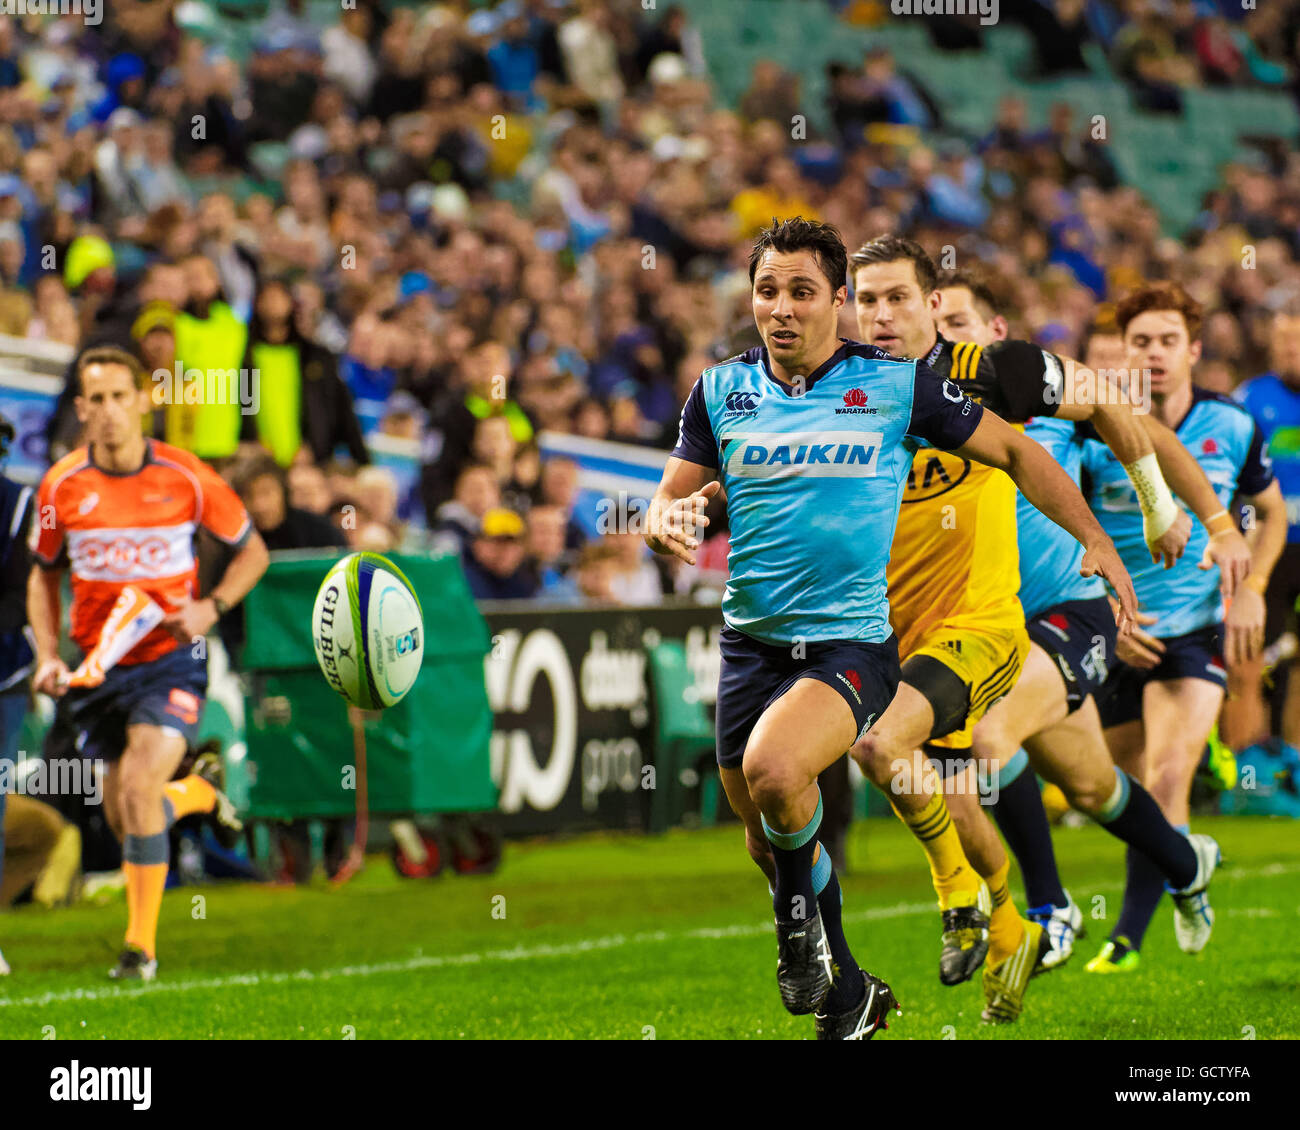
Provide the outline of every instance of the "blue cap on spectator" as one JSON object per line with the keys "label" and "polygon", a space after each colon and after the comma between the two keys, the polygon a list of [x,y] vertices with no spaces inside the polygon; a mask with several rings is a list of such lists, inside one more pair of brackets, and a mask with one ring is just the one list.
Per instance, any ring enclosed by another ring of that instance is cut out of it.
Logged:
{"label": "blue cap on spectator", "polygon": [[115,89],[121,84],[130,80],[143,78],[148,73],[144,62],[138,55],[124,52],[114,56],[109,60],[106,70],[106,80],[109,87]]}
{"label": "blue cap on spectator", "polygon": [[0,198],[20,195],[21,181],[19,177],[13,174],[2,174],[0,177]]}
{"label": "blue cap on spectator", "polygon": [[411,271],[403,275],[399,281],[398,296],[399,304],[403,304],[421,294],[434,295],[436,288],[429,276],[423,272]]}

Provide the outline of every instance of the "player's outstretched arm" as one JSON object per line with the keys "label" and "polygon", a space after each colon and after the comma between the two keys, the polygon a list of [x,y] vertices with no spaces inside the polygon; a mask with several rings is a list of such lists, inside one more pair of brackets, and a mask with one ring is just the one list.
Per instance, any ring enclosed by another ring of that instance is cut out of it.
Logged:
{"label": "player's outstretched arm", "polygon": [[[1063,357],[1067,393],[1056,413],[1062,418],[1089,421],[1120,462],[1134,486],[1144,518],[1144,535],[1154,563],[1163,559],[1166,568],[1171,568],[1183,553],[1191,533],[1191,521],[1175,501],[1170,486],[1205,519],[1219,509],[1210,484],[1189,452],[1180,460],[1168,441],[1181,448],[1173,433],[1158,438],[1149,414],[1136,415],[1124,389],[1104,375]],[[1201,512],[1208,502],[1215,504]]]}
{"label": "player's outstretched arm", "polygon": [[1121,634],[1131,631],[1137,612],[1137,600],[1131,579],[1111,540],[1099,524],[1079,490],[1066,472],[1039,444],[1012,427],[994,413],[986,410],[969,439],[957,450],[959,454],[1003,471],[1009,475],[1030,503],[1076,538],[1086,549],[1080,573],[1086,576],[1100,574],[1108,581],[1119,599],[1120,607],[1117,622]]}
{"label": "player's outstretched arm", "polygon": [[673,555],[691,565],[696,563],[695,553],[703,528],[709,523],[704,513],[709,501],[722,488],[714,477],[716,469],[669,456],[661,483],[650,503],[646,521],[645,542],[655,553]]}
{"label": "player's outstretched arm", "polygon": [[36,668],[33,684],[35,691],[57,697],[66,692],[66,680],[70,672],[59,656],[59,627],[61,620],[61,601],[59,597],[64,569],[48,569],[33,563],[28,582],[27,613],[28,621],[34,635]]}

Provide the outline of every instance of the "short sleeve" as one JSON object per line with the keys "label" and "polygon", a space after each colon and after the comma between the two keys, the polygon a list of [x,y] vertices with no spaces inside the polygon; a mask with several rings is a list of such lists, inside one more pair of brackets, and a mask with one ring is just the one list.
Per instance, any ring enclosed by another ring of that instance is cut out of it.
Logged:
{"label": "short sleeve", "polygon": [[963,394],[955,382],[943,378],[925,362],[917,362],[915,371],[912,416],[907,433],[940,449],[949,450],[959,447],[967,441],[976,429],[984,411],[980,405]]}
{"label": "short sleeve", "polygon": [[1239,493],[1248,496],[1258,495],[1274,481],[1272,462],[1267,449],[1267,444],[1258,425],[1252,421],[1250,442],[1245,460],[1237,478],[1237,489]]}
{"label": "short sleeve", "polygon": [[246,542],[252,529],[251,519],[238,495],[208,464],[196,460],[197,465],[194,470],[202,492],[200,524],[217,538],[231,546],[238,548]]}
{"label": "short sleeve", "polygon": [[977,384],[987,386],[989,391],[983,395],[984,403],[1009,422],[1022,423],[1034,416],[1045,417],[1055,416],[1062,399],[1064,384],[1064,365],[1060,358],[1032,343],[1020,340],[995,342],[983,350],[977,365]]}
{"label": "short sleeve", "polygon": [[716,468],[719,462],[717,442],[709,419],[703,391],[703,379],[699,378],[695,383],[683,407],[680,419],[678,443],[670,454],[674,457],[705,467]]}
{"label": "short sleeve", "polygon": [[37,491],[34,510],[31,516],[28,544],[34,560],[43,567],[49,569],[61,567],[65,560],[65,530],[52,501],[54,482],[52,470],[42,478]]}

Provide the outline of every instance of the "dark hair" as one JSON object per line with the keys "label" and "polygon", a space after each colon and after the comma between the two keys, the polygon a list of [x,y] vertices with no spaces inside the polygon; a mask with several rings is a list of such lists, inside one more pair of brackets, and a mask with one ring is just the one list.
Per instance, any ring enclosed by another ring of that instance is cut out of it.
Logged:
{"label": "dark hair", "polygon": [[953,269],[941,271],[938,275],[935,285],[936,289],[965,288],[970,292],[976,305],[984,307],[981,316],[987,321],[999,314],[999,301],[984,276],[970,269]]}
{"label": "dark hair", "polygon": [[852,255],[850,262],[854,273],[861,266],[907,260],[913,263],[917,281],[923,295],[927,295],[935,289],[937,276],[935,265],[926,251],[917,242],[893,235],[882,235],[864,244]]}
{"label": "dark hair", "polygon": [[847,282],[847,251],[837,230],[831,225],[797,216],[786,220],[773,219],[771,226],[763,230],[756,239],[749,257],[749,275],[752,288],[759,263],[767,250],[783,253],[790,253],[803,250],[811,251],[820,269],[829,282],[833,294]]}
{"label": "dark hair", "polygon": [[1125,332],[1132,320],[1141,314],[1153,310],[1178,312],[1183,318],[1190,342],[1198,340],[1202,317],[1202,306],[1175,282],[1158,282],[1138,289],[1125,296],[1117,306],[1115,316],[1121,333]]}
{"label": "dark hair", "polygon": [[270,454],[258,454],[252,456],[236,468],[231,476],[235,492],[242,498],[246,496],[252,485],[258,479],[269,475],[274,477],[284,493],[287,502],[288,492],[287,473]]}
{"label": "dark hair", "polygon": [[85,369],[91,365],[119,365],[125,367],[131,372],[134,384],[137,389],[146,389],[149,385],[149,375],[140,361],[132,352],[113,346],[100,346],[87,349],[77,360],[75,373],[79,395],[85,392],[82,380]]}
{"label": "dark hair", "polygon": [[1080,360],[1084,359],[1093,338],[1099,336],[1122,336],[1122,332],[1116,323],[1113,306],[1102,306],[1097,312],[1081,334],[1077,348],[1076,355]]}

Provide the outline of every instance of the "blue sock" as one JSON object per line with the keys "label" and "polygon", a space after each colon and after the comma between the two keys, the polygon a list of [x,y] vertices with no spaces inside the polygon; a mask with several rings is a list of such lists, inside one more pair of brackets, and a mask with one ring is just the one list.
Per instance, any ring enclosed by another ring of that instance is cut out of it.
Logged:
{"label": "blue sock", "polygon": [[814,887],[817,891],[817,902],[835,968],[832,986],[819,1010],[826,1015],[843,1012],[857,1004],[861,995],[864,977],[850,950],[842,928],[842,892],[827,851],[823,845],[820,857],[813,866]]}
{"label": "blue sock", "polygon": [[816,835],[821,823],[823,811],[822,800],[819,792],[815,811],[809,823],[795,832],[783,833],[773,830],[763,818],[764,832],[772,847],[776,876],[773,904],[777,920],[784,922],[805,921],[817,913],[816,896],[812,872],[812,859],[817,843]]}
{"label": "blue sock", "polygon": [[999,770],[997,803],[992,807],[995,820],[1020,869],[1025,884],[1027,905],[1035,908],[1046,905],[1065,907],[1067,900],[1058,872],[1048,823],[1036,777],[1030,769],[1027,754],[1021,749]]}
{"label": "blue sock", "polygon": [[1184,888],[1194,880],[1197,870],[1197,857],[1185,834],[1170,825],[1154,799],[1141,784],[1116,767],[1116,785],[1114,793],[1098,816],[1098,821],[1106,830],[1149,858],[1173,890]]}

